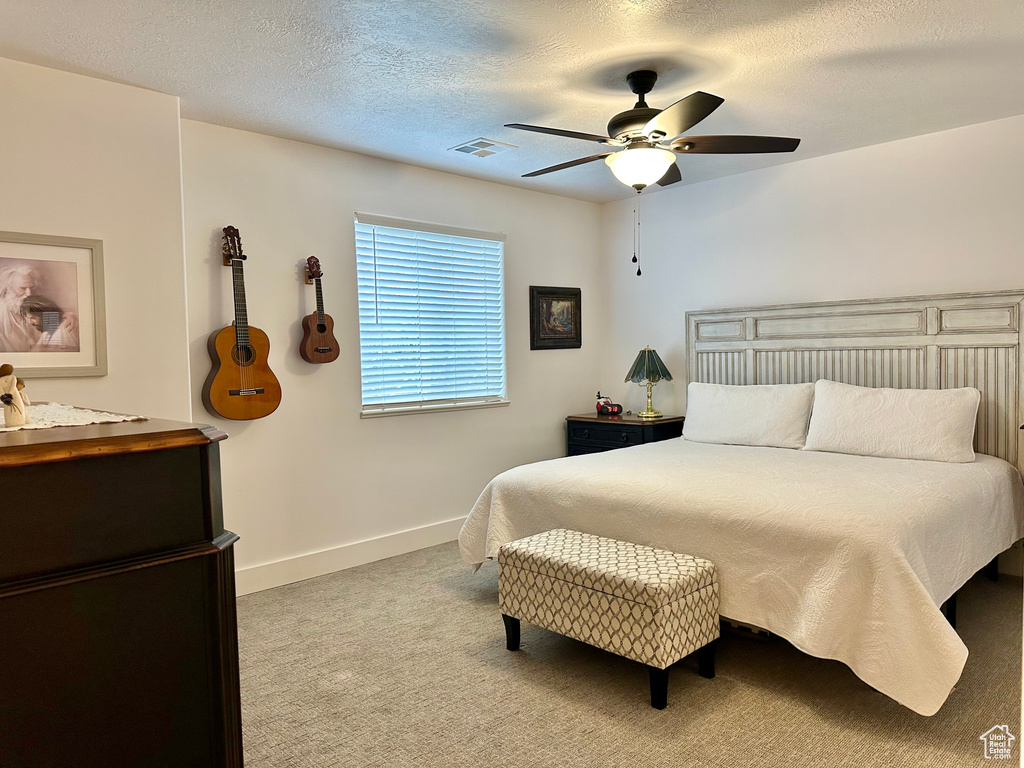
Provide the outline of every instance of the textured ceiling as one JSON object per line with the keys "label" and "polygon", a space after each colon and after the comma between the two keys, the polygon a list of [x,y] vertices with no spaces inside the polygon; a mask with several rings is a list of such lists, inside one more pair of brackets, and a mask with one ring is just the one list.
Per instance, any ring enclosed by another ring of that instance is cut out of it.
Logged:
{"label": "textured ceiling", "polygon": [[[504,122],[523,122],[602,134],[609,116],[634,104],[623,78],[633,69],[652,68],[662,76],[648,102],[660,108],[698,89],[722,96],[726,103],[690,133],[745,133],[802,137],[803,143],[794,155],[679,157],[684,182],[698,181],[770,165],[1024,113],[1024,7],[1019,0],[753,0],[725,3],[718,0],[527,0],[372,0],[0,0],[0,56],[179,94],[185,117],[351,150],[451,172],[596,201],[631,196],[601,162],[533,179],[518,178],[528,171],[601,151],[592,143],[505,129]],[[447,150],[479,136],[518,146],[485,159]]]}

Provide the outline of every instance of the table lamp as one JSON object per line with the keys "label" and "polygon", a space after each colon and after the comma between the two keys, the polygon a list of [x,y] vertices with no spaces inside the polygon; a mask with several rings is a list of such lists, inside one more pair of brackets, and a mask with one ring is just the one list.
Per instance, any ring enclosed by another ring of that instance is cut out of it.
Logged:
{"label": "table lamp", "polygon": [[642,419],[655,419],[664,416],[661,412],[653,408],[652,401],[652,388],[660,380],[672,380],[672,376],[656,351],[647,346],[640,351],[624,381],[628,382],[632,381],[647,388],[647,407],[636,415]]}

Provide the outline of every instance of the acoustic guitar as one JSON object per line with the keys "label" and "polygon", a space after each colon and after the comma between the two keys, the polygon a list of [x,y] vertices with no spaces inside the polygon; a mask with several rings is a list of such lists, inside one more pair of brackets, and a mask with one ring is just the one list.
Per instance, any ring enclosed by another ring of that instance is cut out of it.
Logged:
{"label": "acoustic guitar", "polygon": [[311,255],[307,260],[308,277],[315,282],[317,308],[315,312],[303,318],[302,325],[304,333],[299,350],[301,357],[307,362],[316,364],[332,362],[338,358],[340,353],[339,345],[333,334],[334,320],[324,312],[322,289],[321,283],[322,271],[318,259]]}
{"label": "acoustic guitar", "polygon": [[236,420],[250,420],[264,417],[276,410],[281,400],[281,386],[268,364],[270,342],[265,332],[248,324],[244,284],[243,265],[247,257],[243,252],[239,232],[234,226],[224,227],[224,240],[222,251],[225,265],[232,266],[235,319],[233,324],[215,332],[209,337],[208,346],[213,365],[203,389],[203,401],[209,411],[224,418]]}

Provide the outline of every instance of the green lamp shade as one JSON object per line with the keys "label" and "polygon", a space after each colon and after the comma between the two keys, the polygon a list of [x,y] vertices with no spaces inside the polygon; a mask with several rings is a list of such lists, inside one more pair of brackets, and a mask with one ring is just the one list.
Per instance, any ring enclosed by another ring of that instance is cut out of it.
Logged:
{"label": "green lamp shade", "polygon": [[643,381],[656,382],[663,380],[672,380],[672,376],[658,354],[648,346],[640,351],[624,381],[638,383]]}

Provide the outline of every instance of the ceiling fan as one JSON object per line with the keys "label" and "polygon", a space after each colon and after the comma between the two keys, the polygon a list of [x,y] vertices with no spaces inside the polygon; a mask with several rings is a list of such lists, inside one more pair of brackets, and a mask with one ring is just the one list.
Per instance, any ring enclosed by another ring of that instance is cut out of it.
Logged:
{"label": "ceiling fan", "polygon": [[800,143],[800,139],[776,137],[723,135],[703,136],[685,136],[681,135],[707,117],[725,101],[720,97],[698,91],[661,110],[649,107],[644,97],[654,88],[658,73],[648,70],[631,72],[626,78],[630,90],[639,97],[635,106],[612,117],[607,126],[608,136],[515,123],[509,124],[505,127],[590,141],[617,148],[613,151],[592,155],[524,174],[524,178],[537,176],[603,159],[619,181],[639,191],[653,183],[665,186],[681,181],[680,169],[675,164],[676,154],[712,154],[793,152]]}

